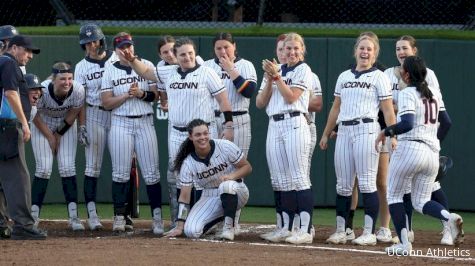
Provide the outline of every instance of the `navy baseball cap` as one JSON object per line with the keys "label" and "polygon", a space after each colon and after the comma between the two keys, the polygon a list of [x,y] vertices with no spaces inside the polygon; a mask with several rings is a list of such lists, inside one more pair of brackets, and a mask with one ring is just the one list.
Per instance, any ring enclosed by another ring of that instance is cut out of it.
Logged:
{"label": "navy baseball cap", "polygon": [[121,48],[125,45],[127,44],[134,45],[134,42],[132,40],[132,36],[130,35],[122,35],[124,36],[119,36],[114,38],[113,42],[114,48]]}
{"label": "navy baseball cap", "polygon": [[39,54],[40,53],[40,49],[32,44],[32,41],[30,37],[22,35],[17,35],[12,38],[11,39],[8,45],[9,48],[13,46],[14,45],[23,47],[30,50],[35,54]]}

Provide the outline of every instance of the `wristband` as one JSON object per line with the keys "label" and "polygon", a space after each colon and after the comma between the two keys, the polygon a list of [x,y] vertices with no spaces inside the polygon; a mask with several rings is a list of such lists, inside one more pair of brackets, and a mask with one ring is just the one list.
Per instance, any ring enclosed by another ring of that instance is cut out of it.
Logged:
{"label": "wristband", "polygon": [[66,120],[63,120],[60,125],[56,130],[57,133],[62,136],[63,135],[67,132],[67,130],[73,125],[68,124]]}
{"label": "wristband", "polygon": [[393,126],[386,127],[386,129],[384,131],[384,135],[386,136],[390,136],[391,138],[395,136],[395,131],[396,125],[391,125]]}
{"label": "wristband", "polygon": [[179,202],[178,211],[177,220],[185,222],[187,218],[189,212],[190,206],[190,205],[183,202]]}
{"label": "wristband", "polygon": [[140,99],[146,102],[151,102],[155,100],[155,94],[153,92],[149,91],[144,91],[144,94]]}
{"label": "wristband", "polygon": [[231,122],[233,121],[232,112],[233,111],[224,111],[223,113],[224,117],[224,121],[225,120],[223,124],[228,123],[226,122]]}

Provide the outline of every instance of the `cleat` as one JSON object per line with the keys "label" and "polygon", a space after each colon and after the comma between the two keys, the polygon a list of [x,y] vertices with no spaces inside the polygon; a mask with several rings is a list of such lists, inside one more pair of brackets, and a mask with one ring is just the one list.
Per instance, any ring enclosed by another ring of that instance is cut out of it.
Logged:
{"label": "cleat", "polygon": [[97,231],[103,229],[103,225],[102,225],[98,216],[92,216],[87,219],[87,223],[90,230],[93,231]]}
{"label": "cleat", "polygon": [[364,230],[362,235],[352,241],[352,243],[356,245],[367,246],[371,246],[376,245],[377,242],[376,235],[369,232],[370,231]]}
{"label": "cleat", "polygon": [[134,227],[133,225],[133,221],[129,215],[127,215],[124,217],[125,223],[125,229],[128,231],[133,231]]}
{"label": "cleat", "polygon": [[114,219],[112,229],[113,232],[125,232],[126,228],[125,229],[126,223],[126,222],[123,215],[117,215],[113,217],[115,218]]}
{"label": "cleat", "polygon": [[35,227],[33,227],[30,229],[19,227],[14,227],[11,233],[11,239],[16,240],[45,240],[47,236],[46,232]]}
{"label": "cleat", "polygon": [[85,229],[85,228],[81,221],[78,217],[72,217],[70,218],[69,219],[69,227],[74,231],[84,231]]}
{"label": "cleat", "polygon": [[232,227],[225,226],[224,228],[223,226],[222,232],[216,235],[218,236],[215,236],[219,239],[228,240],[233,241],[234,239],[235,234],[234,232],[234,228]]}
{"label": "cleat", "polygon": [[266,239],[267,240],[271,242],[276,243],[286,241],[284,240],[290,236],[291,236],[291,232],[288,230],[284,228],[280,229]]}
{"label": "cleat", "polygon": [[380,228],[376,233],[376,235],[377,241],[385,243],[389,243],[392,242],[392,236],[391,232],[389,228],[381,227]]}
{"label": "cleat", "polygon": [[337,231],[331,235],[326,241],[326,243],[331,244],[346,244],[347,240],[347,234],[345,231],[341,231],[339,232]]}
{"label": "cleat", "polygon": [[348,228],[347,228],[345,232],[346,234],[346,239],[347,241],[351,241],[355,239],[355,234],[353,230],[354,229]]}
{"label": "cleat", "polygon": [[463,220],[461,216],[457,214],[451,212],[448,223],[449,228],[454,244],[459,244],[463,243],[464,239],[463,222]]}
{"label": "cleat", "polygon": [[310,244],[313,242],[313,238],[312,235],[301,230],[299,230],[295,232],[290,236],[285,239],[285,243],[286,242],[294,244]]}
{"label": "cleat", "polygon": [[161,219],[158,219],[154,218],[153,221],[152,226],[152,230],[155,235],[162,235],[164,234],[164,230],[163,223]]}

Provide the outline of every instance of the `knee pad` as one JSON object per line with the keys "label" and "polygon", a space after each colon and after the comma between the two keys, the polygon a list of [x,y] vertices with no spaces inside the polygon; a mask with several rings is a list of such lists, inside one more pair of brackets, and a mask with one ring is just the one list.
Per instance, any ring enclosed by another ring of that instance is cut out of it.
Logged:
{"label": "knee pad", "polygon": [[236,194],[236,190],[235,189],[238,183],[235,181],[228,180],[223,182],[219,185],[218,190],[220,195],[224,193],[231,194],[235,195]]}

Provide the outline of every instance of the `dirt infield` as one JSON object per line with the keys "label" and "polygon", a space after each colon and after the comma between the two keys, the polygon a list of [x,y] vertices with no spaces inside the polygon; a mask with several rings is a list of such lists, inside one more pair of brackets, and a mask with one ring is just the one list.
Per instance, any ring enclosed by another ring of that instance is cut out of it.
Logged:
{"label": "dirt infield", "polygon": [[269,230],[270,226],[243,224],[243,233],[236,237],[234,242],[215,241],[211,235],[199,240],[193,240],[181,238],[174,239],[156,238],[150,230],[150,221],[136,221],[134,233],[115,235],[111,232],[111,222],[104,222],[105,230],[98,232],[87,231],[78,233],[70,232],[65,221],[41,221],[40,226],[48,230],[48,239],[44,241],[26,241],[0,240],[0,265],[142,265],[278,265],[313,265],[318,264],[359,265],[370,264],[375,265],[395,263],[402,265],[414,265],[427,264],[436,265],[475,264],[475,234],[465,235],[465,243],[458,247],[447,247],[439,244],[440,236],[435,232],[416,231],[416,242],[413,247],[418,256],[404,257],[390,257],[383,253],[386,244],[381,244],[371,247],[362,247],[351,245],[328,245],[323,243],[334,229],[319,227],[313,245],[272,244],[259,239],[258,235]]}

